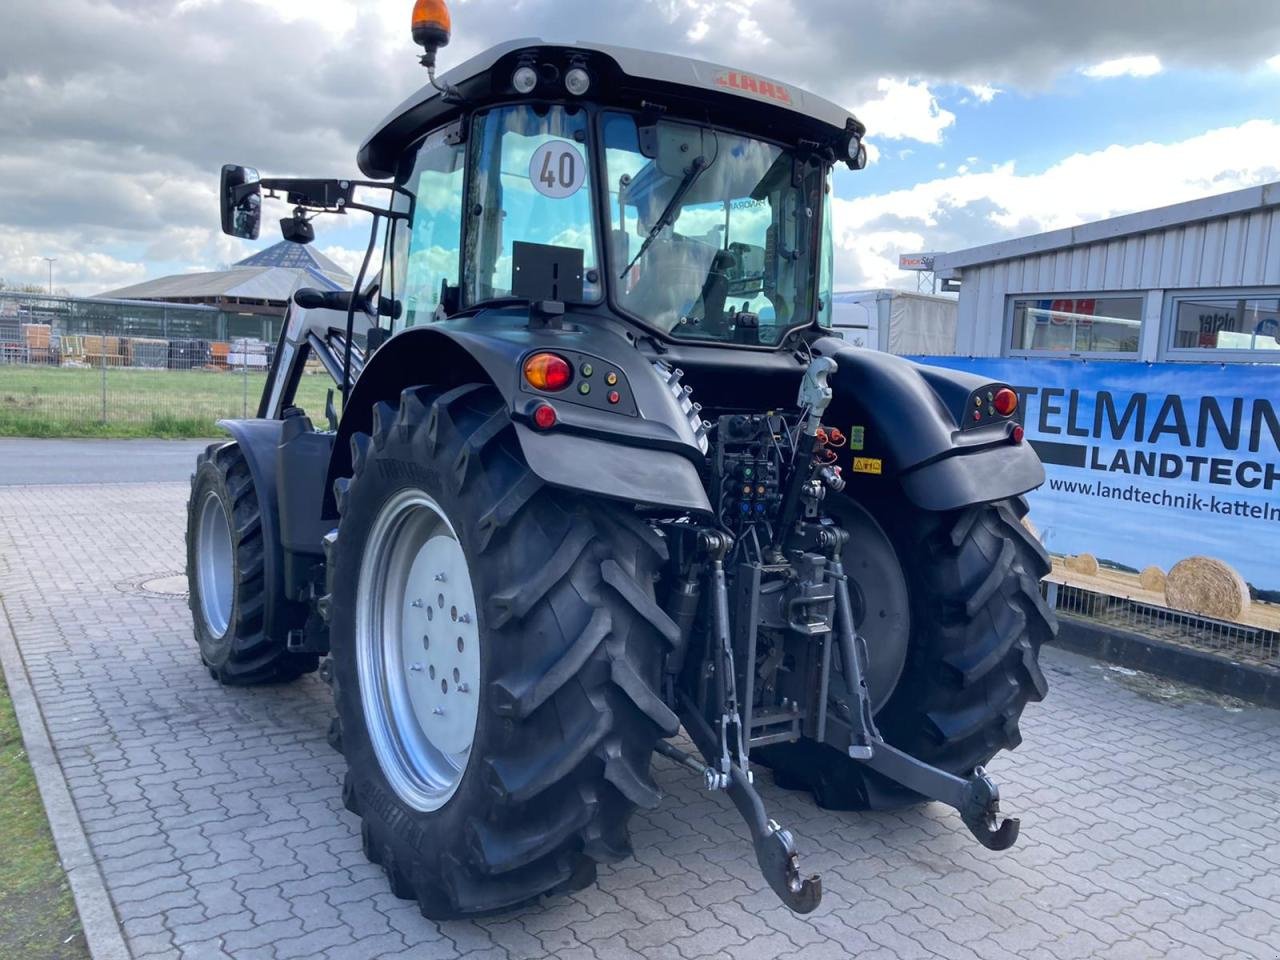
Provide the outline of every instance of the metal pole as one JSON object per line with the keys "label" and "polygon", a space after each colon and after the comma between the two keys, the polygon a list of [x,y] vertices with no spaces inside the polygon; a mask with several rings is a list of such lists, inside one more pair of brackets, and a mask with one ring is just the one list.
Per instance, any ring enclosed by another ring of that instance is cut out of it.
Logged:
{"label": "metal pole", "polygon": [[42,257],[48,263],[48,292],[51,297],[53,295],[52,268],[53,263],[56,262],[56,258]]}
{"label": "metal pole", "polygon": [[107,366],[106,337],[104,334],[101,338],[102,346],[100,355],[101,375],[101,423],[107,424]]}
{"label": "metal pole", "polygon": [[242,345],[242,418],[247,420],[248,396],[248,365],[247,342]]}

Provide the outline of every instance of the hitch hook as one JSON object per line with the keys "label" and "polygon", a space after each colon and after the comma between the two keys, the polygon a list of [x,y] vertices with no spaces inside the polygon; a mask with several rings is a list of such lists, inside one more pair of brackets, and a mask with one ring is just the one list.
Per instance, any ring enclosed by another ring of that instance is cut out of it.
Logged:
{"label": "hitch hook", "polygon": [[750,831],[758,864],[765,880],[783,903],[796,913],[808,914],[818,907],[822,897],[822,885],[820,875],[802,877],[799,868],[799,856],[792,833],[767,817],[762,800],[742,769],[736,764],[731,767],[727,792],[745,821]]}
{"label": "hitch hook", "polygon": [[1011,848],[1019,836],[1020,820],[1013,817],[1000,820],[998,787],[987,774],[983,767],[977,766],[967,784],[964,801],[959,811],[963,822],[978,841],[985,847],[995,852]]}

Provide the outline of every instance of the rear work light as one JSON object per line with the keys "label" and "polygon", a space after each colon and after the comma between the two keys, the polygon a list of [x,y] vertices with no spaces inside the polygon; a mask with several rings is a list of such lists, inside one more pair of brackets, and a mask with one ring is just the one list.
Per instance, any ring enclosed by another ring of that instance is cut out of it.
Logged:
{"label": "rear work light", "polygon": [[566,359],[553,353],[539,352],[528,357],[523,364],[523,374],[529,385],[536,389],[555,392],[564,389],[573,380],[573,368]]}
{"label": "rear work light", "polygon": [[997,413],[1003,416],[1009,416],[1013,414],[1017,408],[1018,402],[1018,398],[1016,393],[1012,389],[1005,387],[997,391],[994,396],[992,403]]}

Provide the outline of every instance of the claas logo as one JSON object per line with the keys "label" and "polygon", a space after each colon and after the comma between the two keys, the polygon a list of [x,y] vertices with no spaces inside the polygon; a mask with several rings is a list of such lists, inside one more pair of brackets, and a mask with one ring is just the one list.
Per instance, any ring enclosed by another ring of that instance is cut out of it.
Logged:
{"label": "claas logo", "polygon": [[788,89],[784,85],[758,77],[736,71],[726,71],[717,75],[715,79],[716,85],[770,99],[783,104],[792,104],[792,98]]}

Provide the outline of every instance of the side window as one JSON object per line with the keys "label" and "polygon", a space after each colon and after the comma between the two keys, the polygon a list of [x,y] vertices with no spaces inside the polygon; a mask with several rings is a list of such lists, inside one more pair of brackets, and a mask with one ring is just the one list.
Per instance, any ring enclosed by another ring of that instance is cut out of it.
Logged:
{"label": "side window", "polygon": [[[431,322],[439,303],[442,285],[457,286],[460,255],[464,160],[465,146],[446,144],[444,131],[437,131],[426,138],[414,158],[413,164],[401,184],[415,196],[412,223],[398,221],[387,246],[387,256],[391,262],[390,281],[383,286],[383,296],[402,299],[403,304],[402,322],[405,327]],[[408,209],[408,199],[397,194],[396,209]]]}

